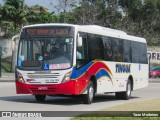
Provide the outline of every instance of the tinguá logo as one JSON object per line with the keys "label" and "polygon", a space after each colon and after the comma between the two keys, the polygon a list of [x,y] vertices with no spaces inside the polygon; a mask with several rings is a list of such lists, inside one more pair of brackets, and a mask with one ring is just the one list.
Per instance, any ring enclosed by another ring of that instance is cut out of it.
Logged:
{"label": "tingu\u00e1 logo", "polygon": [[131,64],[116,64],[116,73],[130,73],[131,72],[131,68],[130,70],[131,67]]}

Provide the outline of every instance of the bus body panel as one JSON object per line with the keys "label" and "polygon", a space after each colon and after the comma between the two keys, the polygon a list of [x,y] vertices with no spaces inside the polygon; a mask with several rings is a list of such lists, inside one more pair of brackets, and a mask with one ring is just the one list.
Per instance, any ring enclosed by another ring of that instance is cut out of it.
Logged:
{"label": "bus body panel", "polygon": [[[100,61],[92,61],[78,70],[74,71],[76,70],[71,71],[74,73],[71,76],[71,80],[67,82],[58,84],[26,84],[16,81],[17,93],[22,94],[45,94],[49,95],[53,94],[72,94],[79,95],[85,93],[86,88],[90,79],[92,75],[95,75],[96,76],[97,84],[97,93],[113,92],[124,91],[125,91],[127,82],[129,78],[129,76],[133,76],[133,90],[139,89],[148,85],[148,79],[146,78],[147,70],[147,65],[142,65],[140,70],[139,65],[139,64],[132,65],[132,64],[108,62]],[[116,73],[116,64],[131,65],[131,68],[129,69],[134,70],[129,73],[121,73],[123,72]],[[146,72],[141,73],[141,69],[145,69],[146,69]],[[139,69],[137,73],[133,72],[137,69]],[[139,79],[139,75],[142,75],[141,79],[140,77]],[[77,68],[72,68],[75,69]]]}

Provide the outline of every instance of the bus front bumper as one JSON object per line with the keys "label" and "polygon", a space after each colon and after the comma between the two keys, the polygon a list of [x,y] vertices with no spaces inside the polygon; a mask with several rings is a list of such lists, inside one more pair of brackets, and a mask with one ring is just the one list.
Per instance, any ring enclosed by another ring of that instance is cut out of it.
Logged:
{"label": "bus front bumper", "polygon": [[39,84],[39,85],[30,84],[26,84],[18,81],[17,79],[16,82],[16,90],[17,94],[26,94],[41,95],[57,95],[61,94],[66,95],[74,95],[78,94],[77,95],[80,93],[78,91],[80,90],[76,89],[78,87],[76,87],[77,85],[75,81],[76,80],[71,80],[67,82],[59,84],[43,85]]}

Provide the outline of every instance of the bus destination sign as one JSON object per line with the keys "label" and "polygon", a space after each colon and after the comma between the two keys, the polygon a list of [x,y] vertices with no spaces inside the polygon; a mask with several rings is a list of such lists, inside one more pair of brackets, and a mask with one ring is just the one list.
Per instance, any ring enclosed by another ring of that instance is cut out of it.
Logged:
{"label": "bus destination sign", "polygon": [[25,34],[28,35],[68,35],[69,33],[69,31],[70,29],[66,27],[65,28],[59,27],[55,27],[57,28],[30,28],[26,29]]}
{"label": "bus destination sign", "polygon": [[22,66],[25,67],[38,67],[39,66],[39,62],[37,61],[23,61]]}

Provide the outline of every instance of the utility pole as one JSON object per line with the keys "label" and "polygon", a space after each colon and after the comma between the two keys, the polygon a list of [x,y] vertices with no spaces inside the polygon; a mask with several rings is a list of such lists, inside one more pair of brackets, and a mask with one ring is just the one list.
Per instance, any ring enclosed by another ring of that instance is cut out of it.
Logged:
{"label": "utility pole", "polygon": [[1,71],[2,73],[1,68],[2,56],[2,47],[0,45],[0,78],[1,76]]}
{"label": "utility pole", "polygon": [[11,68],[11,72],[14,72],[15,70],[16,63],[17,53],[17,47],[19,36],[20,35],[16,35],[12,37],[12,57]]}

